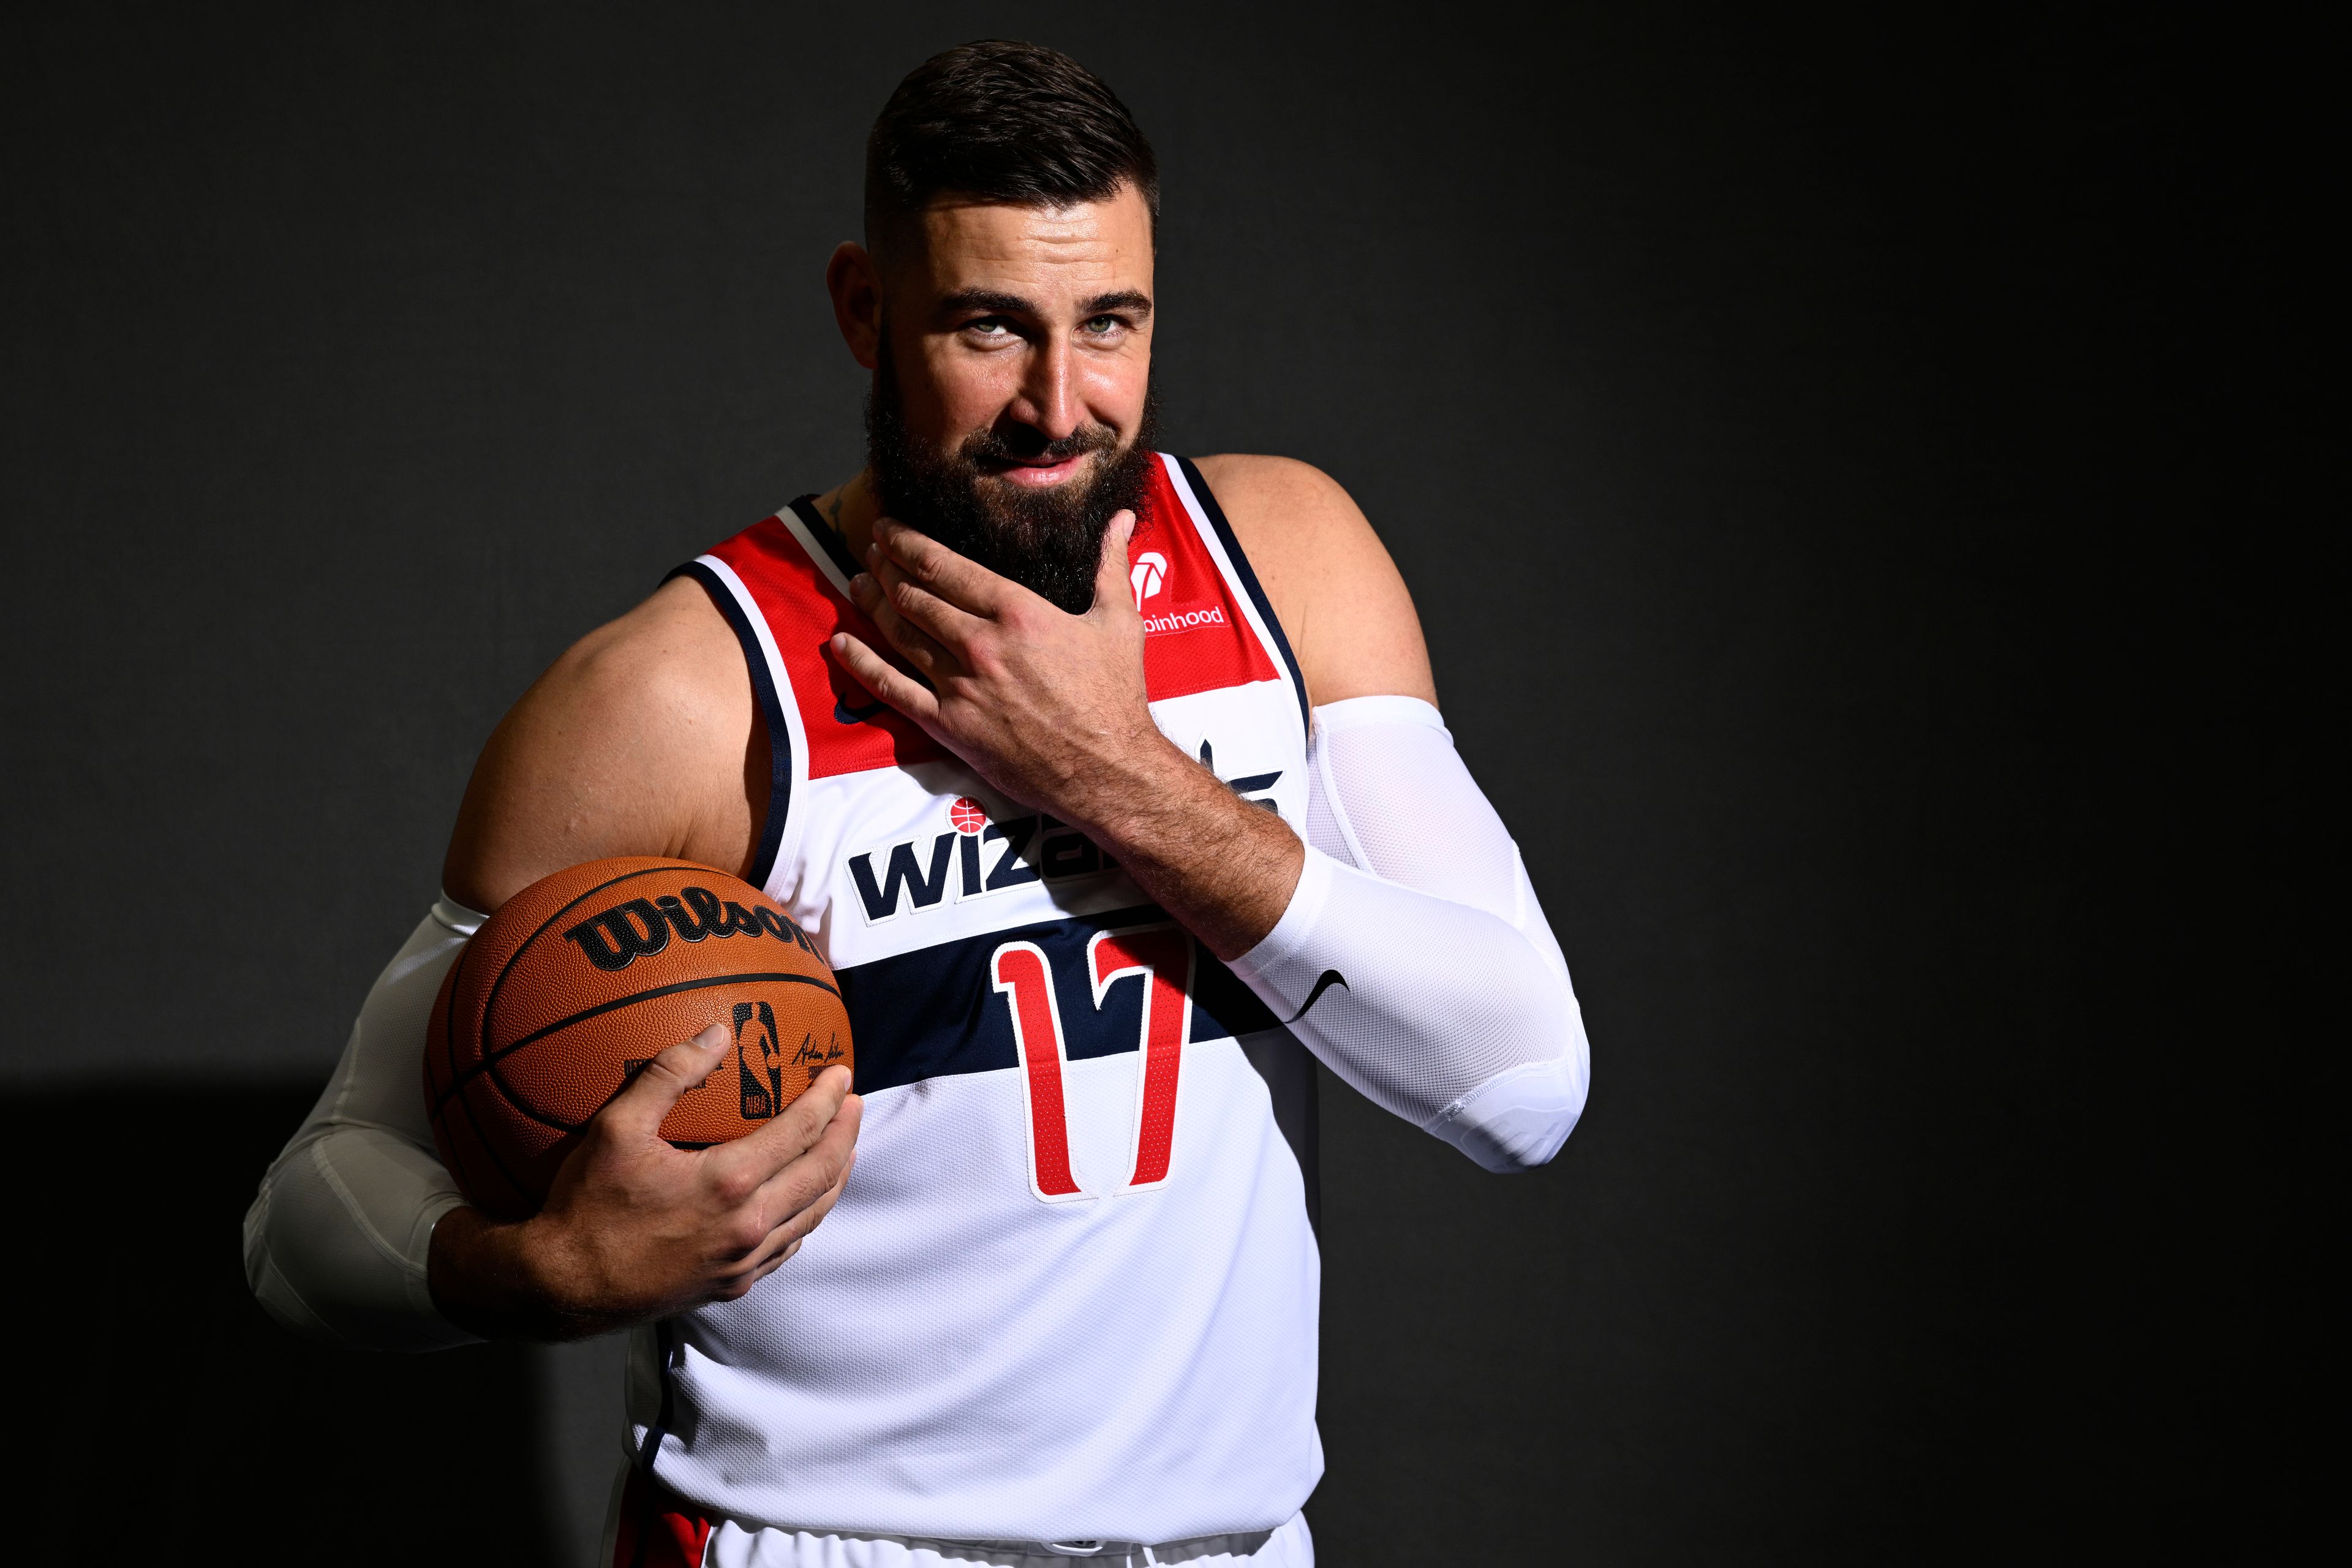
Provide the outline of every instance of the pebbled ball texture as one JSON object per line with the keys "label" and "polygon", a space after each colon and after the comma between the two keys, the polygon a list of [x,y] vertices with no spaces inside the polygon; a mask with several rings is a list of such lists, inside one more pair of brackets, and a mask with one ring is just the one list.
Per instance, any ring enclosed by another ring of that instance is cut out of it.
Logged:
{"label": "pebbled ball texture", "polygon": [[579,1131],[652,1057],[715,1023],[730,1027],[733,1048],[663,1120],[661,1136],[683,1148],[702,1148],[753,1132],[799,1096],[827,1065],[853,1065],[850,1027],[833,974],[809,939],[773,900],[729,873],[686,861],[627,857],[577,865],[532,884],[506,903],[476,932],[446,975],[426,1029],[424,1094],[441,1157],[471,1203],[499,1218],[535,1214]]}

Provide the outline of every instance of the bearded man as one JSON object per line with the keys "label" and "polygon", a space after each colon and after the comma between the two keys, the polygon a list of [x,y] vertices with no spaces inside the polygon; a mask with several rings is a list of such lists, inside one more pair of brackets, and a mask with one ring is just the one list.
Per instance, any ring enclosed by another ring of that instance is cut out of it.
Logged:
{"label": "bearded man", "polygon": [[[866,469],[722,543],[558,660],[491,736],[459,810],[436,906],[371,993],[333,1084],[272,1170],[246,1225],[248,1275],[282,1321],[347,1343],[418,1351],[484,1337],[633,1332],[629,1422],[607,1539],[614,1563],[1309,1563],[1303,1504],[1318,1479],[1313,1056],[1360,1091],[1499,1172],[1549,1161],[1582,1109],[1588,1049],[1566,969],[1508,836],[1451,747],[1410,596],[1372,530],[1337,483],[1275,457],[1171,458],[1152,441],[1156,161],[1108,88],[1066,57],[1025,44],[980,43],[928,60],[890,98],[869,140],[865,243],[840,246],[825,277],[849,352],[873,374]],[[834,965],[856,1037],[856,1074],[834,1067],[770,1127],[726,1150],[678,1151],[655,1135],[666,1110],[720,1061],[727,1032],[645,1043],[653,1063],[594,1120],[536,1217],[503,1224],[468,1206],[436,1160],[417,1086],[425,1009],[479,914],[561,868],[640,854],[730,868],[788,907]]]}

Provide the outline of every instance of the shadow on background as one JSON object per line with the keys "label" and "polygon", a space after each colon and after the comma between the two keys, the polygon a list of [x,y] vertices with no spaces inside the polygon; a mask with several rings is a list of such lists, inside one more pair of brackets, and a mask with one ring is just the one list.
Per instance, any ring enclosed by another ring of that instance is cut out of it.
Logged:
{"label": "shadow on background", "polygon": [[135,1137],[107,1142],[107,1159],[91,1160],[91,1129],[121,1127],[129,1106],[157,1110],[151,1083],[5,1092],[6,1183],[31,1201],[15,1303],[25,1460],[15,1479],[34,1500],[28,1561],[216,1561],[224,1548],[358,1565],[469,1561],[580,1565],[592,1558],[620,1439],[619,1342],[562,1347],[488,1344],[417,1357],[365,1353],[308,1342],[282,1329],[254,1302],[241,1271],[237,1225],[268,1163],[316,1097],[316,1085],[202,1088],[172,1095],[169,1114],[142,1114]]}
{"label": "shadow on background", "polygon": [[[411,6],[205,9],[129,4],[31,15],[0,57],[13,320],[0,386],[0,614],[17,656],[0,691],[10,1010],[0,1068],[26,1081],[108,1061],[100,1087],[0,1092],[34,1237],[15,1253],[31,1558],[245,1554],[360,1563],[585,1561],[614,1457],[610,1345],[385,1358],[302,1344],[252,1306],[237,1268],[237,1217],[335,1056],[367,984],[423,910],[480,741],[548,660],[710,542],[856,465],[863,393],[818,284],[831,245],[857,227],[864,128],[921,54],[1001,26],[1077,54],[1134,104],[1168,170],[1160,349],[1171,450],[1289,452],[1346,482],[1394,552],[1428,627],[1449,727],[1516,837],[1583,995],[1595,1048],[1593,1106],[1552,1169],[1503,1182],[1326,1081],[1321,1420],[1330,1472],[1308,1509],[1327,1563],[1983,1562],[2039,1555],[2285,1557],[2248,1544],[2333,1480],[2277,1403],[2308,1399],[2328,1339],[2303,1196],[2328,1190],[2302,1018],[2326,704],[2305,700],[2315,587],[2323,516],[2287,480],[2331,441],[2308,375],[2319,111],[2290,28],[2155,9],[1487,8],[1447,27],[1279,8],[1035,6],[1005,22],[963,8]],[[131,887],[178,890],[149,962],[73,901]],[[173,1027],[89,1037],[89,998]]]}

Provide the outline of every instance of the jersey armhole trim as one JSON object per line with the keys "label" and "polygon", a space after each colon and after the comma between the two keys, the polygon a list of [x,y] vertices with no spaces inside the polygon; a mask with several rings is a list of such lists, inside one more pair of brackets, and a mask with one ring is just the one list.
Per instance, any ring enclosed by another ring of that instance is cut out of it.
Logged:
{"label": "jersey armhole trim", "polygon": [[745,880],[765,889],[774,870],[791,804],[793,774],[791,732],[759,636],[730,585],[699,559],[677,567],[663,580],[684,576],[696,579],[725,617],[739,639],[771,743],[770,794],[753,858]]}
{"label": "jersey armhole trim", "polygon": [[1215,532],[1240,583],[1249,595],[1291,680],[1298,705],[1303,743],[1311,728],[1308,693],[1286,635],[1229,522],[1202,476],[1191,459],[1169,453],[1178,466],[1192,496]]}

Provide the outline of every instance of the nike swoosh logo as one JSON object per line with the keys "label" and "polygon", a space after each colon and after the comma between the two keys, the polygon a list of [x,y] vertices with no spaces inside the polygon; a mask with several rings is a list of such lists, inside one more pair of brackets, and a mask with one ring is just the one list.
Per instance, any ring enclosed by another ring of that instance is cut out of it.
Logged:
{"label": "nike swoosh logo", "polygon": [[1318,977],[1305,1002],[1292,1018],[1284,1021],[1285,1026],[1298,1022],[1334,984],[1344,989],[1350,989],[1343,974],[1335,970],[1326,970]]}
{"label": "nike swoosh logo", "polygon": [[835,709],[835,718],[837,723],[847,725],[866,722],[882,710],[886,704],[878,700],[866,708],[854,710],[847,707],[844,700],[837,697]]}

